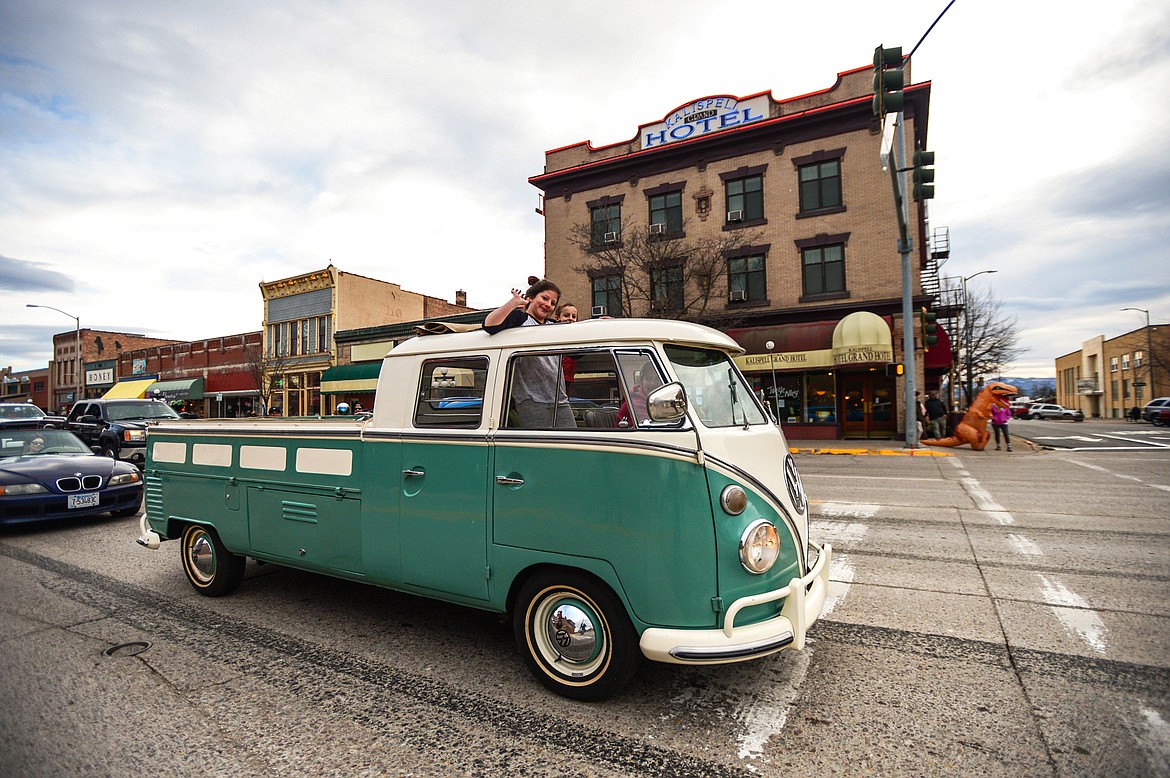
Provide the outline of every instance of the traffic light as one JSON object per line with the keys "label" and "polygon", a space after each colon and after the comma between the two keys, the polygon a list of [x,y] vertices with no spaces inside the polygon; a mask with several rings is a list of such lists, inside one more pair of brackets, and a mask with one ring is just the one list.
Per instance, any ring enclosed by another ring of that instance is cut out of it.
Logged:
{"label": "traffic light", "polygon": [[921,150],[913,153],[913,198],[917,201],[934,198],[934,188],[935,172],[933,168],[935,156],[934,152]]}
{"label": "traffic light", "polygon": [[936,345],[938,341],[938,333],[937,315],[935,312],[927,311],[924,307],[920,313],[921,334],[924,351],[928,351],[930,346]]}
{"label": "traffic light", "polygon": [[885,373],[887,377],[901,377],[904,373],[904,367],[903,363],[893,363],[885,365]]}
{"label": "traffic light", "polygon": [[873,63],[873,85],[874,91],[873,104],[873,112],[876,117],[883,118],[885,114],[902,111],[904,103],[904,73],[901,47],[885,48],[880,46],[875,49]]}

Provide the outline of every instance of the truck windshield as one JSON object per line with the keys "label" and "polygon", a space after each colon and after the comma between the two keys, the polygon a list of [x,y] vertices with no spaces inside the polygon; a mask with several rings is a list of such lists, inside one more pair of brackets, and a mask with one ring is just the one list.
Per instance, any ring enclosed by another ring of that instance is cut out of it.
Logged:
{"label": "truck windshield", "polygon": [[108,403],[107,408],[107,417],[113,421],[124,421],[146,419],[165,418],[169,419],[179,418],[177,413],[164,403],[155,401],[131,401],[124,403]]}
{"label": "truck windshield", "polygon": [[684,385],[691,410],[706,427],[727,427],[770,423],[747,383],[727,355],[723,351],[667,345],[665,351],[680,381]]}

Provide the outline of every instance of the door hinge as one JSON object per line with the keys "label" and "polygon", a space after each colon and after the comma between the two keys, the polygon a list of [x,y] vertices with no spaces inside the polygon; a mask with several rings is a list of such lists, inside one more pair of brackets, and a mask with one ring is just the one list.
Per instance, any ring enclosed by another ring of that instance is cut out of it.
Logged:
{"label": "door hinge", "polygon": [[492,570],[490,566],[486,566],[488,567],[485,567],[485,580],[490,579],[492,574]]}
{"label": "door hinge", "polygon": [[723,601],[721,597],[711,597],[711,605],[714,612],[719,613],[723,612]]}

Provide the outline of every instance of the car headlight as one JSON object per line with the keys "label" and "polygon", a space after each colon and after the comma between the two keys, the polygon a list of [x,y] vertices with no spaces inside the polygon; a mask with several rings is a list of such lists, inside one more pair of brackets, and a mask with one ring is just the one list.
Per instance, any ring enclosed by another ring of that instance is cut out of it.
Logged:
{"label": "car headlight", "polygon": [[137,482],[141,480],[140,474],[136,471],[134,472],[114,475],[109,479],[108,484],[111,486]]}
{"label": "car headlight", "polygon": [[740,544],[740,551],[741,563],[746,570],[755,574],[761,574],[767,572],[773,565],[779,557],[781,543],[778,531],[774,525],[766,520],[759,519],[748,526],[741,537]]}
{"label": "car headlight", "polygon": [[0,495],[23,495],[48,493],[50,490],[39,484],[31,483],[22,484],[0,485]]}
{"label": "car headlight", "polygon": [[146,440],[146,434],[145,430],[124,430],[123,435],[123,439],[128,442],[141,442]]}

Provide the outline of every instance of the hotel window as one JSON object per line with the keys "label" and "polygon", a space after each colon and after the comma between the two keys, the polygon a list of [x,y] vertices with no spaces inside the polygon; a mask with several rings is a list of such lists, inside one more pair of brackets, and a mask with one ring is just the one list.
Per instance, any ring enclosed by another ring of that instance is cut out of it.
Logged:
{"label": "hotel window", "polygon": [[1135,351],[1133,357],[1133,364],[1135,368],[1141,367],[1143,363],[1144,353],[1143,351]]}
{"label": "hotel window", "polygon": [[799,215],[813,215],[844,210],[841,180],[841,159],[845,154],[844,148],[826,151],[819,151],[813,154],[793,159],[793,163],[797,171],[799,186]]}
{"label": "hotel window", "polygon": [[266,352],[268,357],[282,356],[296,356],[328,352],[331,339],[331,317],[327,315],[286,322],[268,324],[268,340]]}
{"label": "hotel window", "polygon": [[1118,357],[1110,357],[1110,372],[1118,372]]}
{"label": "hotel window", "polygon": [[622,316],[621,283],[621,276],[617,274],[610,274],[593,277],[591,283],[592,307],[597,315]]}
{"label": "hotel window", "polygon": [[681,192],[677,191],[651,197],[649,201],[651,233],[653,236],[655,225],[661,225],[667,235],[679,235],[682,231],[682,219]]}
{"label": "hotel window", "polygon": [[820,235],[815,238],[795,241],[801,253],[802,267],[803,296],[807,298],[825,295],[839,295],[846,294],[845,278],[844,249],[849,233],[835,235]]}
{"label": "hotel window", "polygon": [[591,244],[593,248],[602,248],[607,245],[616,243],[621,240],[621,202],[614,202],[591,207]]}
{"label": "hotel window", "polygon": [[682,311],[684,307],[684,292],[683,269],[681,261],[677,261],[669,264],[665,263],[656,268],[652,268],[650,272],[651,290],[651,313],[672,313]]}
{"label": "hotel window", "polygon": [[1122,371],[1130,369],[1130,358],[1129,354],[1124,354],[1121,358],[1121,367]]}
{"label": "hotel window", "polygon": [[766,261],[764,253],[754,253],[741,256],[728,257],[728,303],[765,301],[767,297],[766,288]]}
{"label": "hotel window", "polygon": [[766,165],[750,168],[744,167],[730,173],[720,174],[725,186],[726,216],[726,227],[734,227],[740,225],[764,223],[763,188],[763,175],[766,170]]}
{"label": "hotel window", "polygon": [[686,182],[664,184],[643,191],[648,201],[649,217],[649,236],[654,239],[669,237],[681,237],[683,232],[682,195]]}

